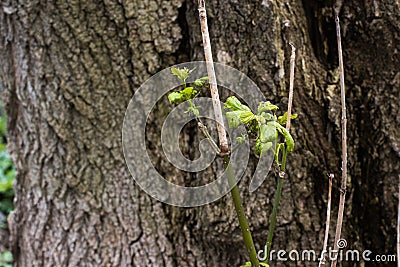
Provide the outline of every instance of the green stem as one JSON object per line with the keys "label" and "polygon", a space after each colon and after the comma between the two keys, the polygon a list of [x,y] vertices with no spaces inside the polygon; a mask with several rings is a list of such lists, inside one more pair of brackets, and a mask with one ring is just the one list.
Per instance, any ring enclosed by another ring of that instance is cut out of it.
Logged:
{"label": "green stem", "polygon": [[275,230],[276,221],[278,210],[280,200],[284,181],[286,164],[287,155],[287,151],[286,148],[283,148],[282,160],[277,187],[273,206],[273,210],[270,219],[269,229],[268,233],[266,246],[267,248],[267,256],[265,262],[268,263],[270,256],[271,249],[274,230]]}
{"label": "green stem", "polygon": [[228,178],[229,183],[231,186],[234,185],[231,191],[231,194],[234,204],[237,215],[241,229],[243,238],[246,246],[247,252],[249,253],[250,261],[252,264],[252,266],[259,267],[260,265],[258,260],[256,251],[252,237],[246,217],[244,212],[240,195],[236,182],[234,174],[231,166],[229,161],[229,157],[225,155],[224,162],[226,167],[226,171]]}
{"label": "green stem", "polygon": [[287,155],[287,151],[285,146],[283,149],[283,151],[281,170],[283,172],[285,172],[286,168]]}

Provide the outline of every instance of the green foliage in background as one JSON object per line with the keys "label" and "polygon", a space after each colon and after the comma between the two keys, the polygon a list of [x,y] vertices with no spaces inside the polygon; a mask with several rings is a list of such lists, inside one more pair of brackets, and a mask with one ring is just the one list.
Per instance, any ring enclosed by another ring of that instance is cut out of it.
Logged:
{"label": "green foliage in background", "polygon": [[[7,137],[6,116],[2,101],[0,101],[0,228],[7,228],[6,219],[9,214],[13,209],[13,202],[14,192],[12,186],[15,176],[15,168],[13,162],[10,157],[6,149]],[[0,251],[0,267],[12,267],[13,257],[10,251],[4,250],[6,251]]]}
{"label": "green foliage in background", "polygon": [[12,261],[13,263],[13,257],[10,251],[5,251],[0,253],[0,267],[11,267],[13,266]]}
{"label": "green foliage in background", "polygon": [[[6,123],[6,115],[3,107],[3,103],[0,101],[0,209],[1,217],[6,217],[13,209],[13,200],[14,192],[12,186],[15,176],[15,168],[13,163],[6,149],[6,144],[7,140],[6,136],[7,132]],[[0,225],[4,225],[4,222],[0,220]]]}

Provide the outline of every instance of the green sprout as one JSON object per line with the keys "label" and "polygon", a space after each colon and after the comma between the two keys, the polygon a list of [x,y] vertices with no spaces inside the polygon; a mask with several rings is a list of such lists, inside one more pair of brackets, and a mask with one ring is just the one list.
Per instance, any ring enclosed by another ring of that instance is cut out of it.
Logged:
{"label": "green sprout", "polygon": [[202,77],[197,79],[193,82],[193,86],[188,87],[186,81],[189,77],[190,73],[194,71],[194,69],[189,70],[186,67],[182,69],[176,68],[171,68],[171,73],[177,77],[182,83],[183,89],[179,91],[172,92],[168,95],[168,99],[171,104],[179,104],[186,101],[190,104],[187,110],[189,113],[193,113],[197,118],[199,115],[199,111],[197,106],[195,106],[192,100],[198,95],[200,90],[207,85],[208,81],[208,77]]}
{"label": "green sprout", "polygon": [[[255,154],[261,157],[269,151],[273,152],[275,157],[275,161],[280,168],[282,173],[285,171],[287,154],[294,150],[294,139],[285,127],[288,115],[287,111],[282,115],[277,117],[278,106],[268,101],[259,103],[257,113],[253,113],[251,109],[246,105],[241,103],[239,99],[234,96],[229,96],[224,104],[225,115],[230,128],[237,128],[241,125],[244,125],[249,133],[253,133],[256,137],[254,149]],[[194,105],[193,99],[197,97],[205,86],[208,86],[208,77],[204,77],[197,79],[188,87],[186,81],[194,69],[190,70],[186,68],[181,69],[175,68],[171,68],[171,73],[181,80],[183,89],[169,93],[168,99],[171,104],[179,104],[186,101],[189,105],[187,112],[195,115],[199,128],[209,141],[213,149],[220,155],[220,149],[209,133],[206,126],[200,120],[198,107]],[[270,227],[267,240],[268,249],[267,254],[268,256],[271,247],[272,235],[275,225],[277,210],[283,182],[283,178],[281,177],[278,184],[277,195],[270,221]],[[255,247],[250,235],[247,233],[242,235],[247,247]],[[239,193],[238,193],[236,186],[232,192],[235,205],[241,206]],[[252,262],[258,263],[255,253],[249,253],[251,261],[241,267],[248,267],[252,266]],[[243,215],[239,215],[239,223],[243,229],[248,227],[247,222]],[[246,141],[246,134],[236,138],[236,146],[239,146]],[[268,262],[260,262],[259,266],[269,267]],[[294,114],[289,117],[293,119],[297,118],[297,114]],[[279,137],[284,141],[278,143]],[[228,157],[225,154],[225,161]]]}

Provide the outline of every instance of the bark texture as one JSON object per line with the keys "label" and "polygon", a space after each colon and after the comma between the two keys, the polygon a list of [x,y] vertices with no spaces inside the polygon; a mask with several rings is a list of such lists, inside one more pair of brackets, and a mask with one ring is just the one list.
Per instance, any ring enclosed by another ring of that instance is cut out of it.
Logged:
{"label": "bark texture", "polygon": [[[132,180],[125,165],[122,153],[121,132],[124,113],[130,98],[143,81],[159,70],[179,62],[204,59],[196,0],[93,1],[73,0],[69,1],[18,0],[0,2],[0,84],[8,113],[9,148],[18,170],[15,186],[16,208],[9,219],[12,248],[17,266],[237,266],[245,261],[246,254],[230,196],[201,208],[185,209],[163,205],[145,194]],[[287,102],[287,84],[290,53],[289,40],[297,47],[294,111],[301,117],[292,123],[292,132],[297,143],[294,153],[290,154],[287,167],[288,179],[284,186],[273,249],[319,249],[323,243],[328,174],[334,172],[337,186],[340,175],[340,101],[335,27],[331,1],[229,1],[213,0],[206,3],[211,39],[215,61],[223,62],[244,72],[258,84],[269,100],[285,109]],[[344,1],[340,14],[347,90],[349,176],[343,235],[351,249],[368,249],[377,254],[395,254],[396,241],[397,187],[400,164],[399,106],[400,86],[400,3],[395,0]],[[264,246],[276,182],[273,173],[255,193],[249,194],[247,189],[251,172],[256,163],[255,157],[240,187],[258,249]],[[161,171],[182,182],[203,179],[198,175],[180,174],[157,152],[159,123],[168,111],[164,102],[160,107],[148,126],[154,162]],[[187,128],[183,134],[184,154],[195,157],[199,152],[193,148],[198,141],[190,132],[195,129]],[[275,266],[313,266],[303,262],[281,263]],[[333,192],[333,210],[336,210],[339,192],[336,185]],[[207,174],[216,173],[217,163]],[[222,100],[228,95],[221,92]]]}

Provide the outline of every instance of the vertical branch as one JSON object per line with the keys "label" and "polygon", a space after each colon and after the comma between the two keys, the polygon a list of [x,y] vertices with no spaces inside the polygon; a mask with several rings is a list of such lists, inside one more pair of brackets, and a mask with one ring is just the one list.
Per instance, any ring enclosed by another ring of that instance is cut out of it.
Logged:
{"label": "vertical branch", "polygon": [[335,175],[331,174],[329,176],[329,186],[328,193],[327,212],[326,223],[324,239],[323,248],[321,256],[321,261],[320,259],[319,267],[323,265],[325,265],[326,261],[325,259],[327,251],[327,246],[329,234],[330,219],[331,207],[331,199],[332,185],[332,181],[334,176]]}
{"label": "vertical branch", "polygon": [[206,60],[207,64],[207,71],[209,79],[210,89],[212,98],[215,117],[217,124],[217,128],[221,152],[227,154],[229,153],[228,143],[225,131],[222,113],[217,85],[215,72],[214,68],[213,61],[211,46],[209,34],[207,21],[207,17],[204,0],[198,0],[199,9],[199,15],[202,34],[204,50]]}
{"label": "vertical branch", "polygon": [[[341,233],[343,221],[343,217],[345,202],[346,191],[347,179],[347,131],[346,126],[347,122],[346,115],[345,92],[344,74],[343,59],[341,42],[341,38],[339,17],[337,12],[335,12],[335,17],[337,37],[338,51],[339,62],[340,78],[341,97],[342,115],[341,120],[342,134],[341,138],[342,142],[342,175],[341,180],[340,199],[338,213],[337,223],[335,236],[334,247],[335,252],[339,248],[337,243],[341,237]],[[335,267],[337,263],[337,256],[332,263],[332,267]]]}
{"label": "vertical branch", "polygon": [[204,0],[198,0],[200,21],[205,55],[212,99],[214,112],[217,123],[217,129],[218,133],[220,150],[222,155],[224,155],[224,162],[229,183],[232,187],[231,194],[241,229],[243,238],[246,245],[246,248],[249,255],[252,266],[259,267],[259,263],[253,240],[250,231],[249,227],[242,204],[239,191],[235,181],[235,177],[230,162],[229,150],[222,114],[214,67],[213,63],[211,46],[208,29],[207,21],[207,17]]}
{"label": "vertical branch", "polygon": [[[266,245],[267,253],[265,262],[268,263],[270,256],[271,249],[272,245],[273,234],[275,229],[277,214],[283,186],[283,183],[286,175],[285,170],[286,170],[287,152],[286,148],[283,149],[281,169],[279,173],[279,177],[276,191],[274,200],[273,209],[270,217],[269,226]],[[295,52],[296,50],[293,44],[289,43],[291,47],[290,68],[290,75],[289,96],[287,114],[286,128],[288,131],[290,130],[291,114],[293,98],[294,79],[295,59]]]}
{"label": "vertical branch", "polygon": [[287,116],[286,128],[289,132],[291,124],[291,116],[293,97],[294,77],[295,61],[295,57],[296,53],[295,52],[296,50],[293,44],[291,43],[288,44],[291,46],[292,52],[291,50],[290,65],[290,76],[289,95],[288,103]]}

